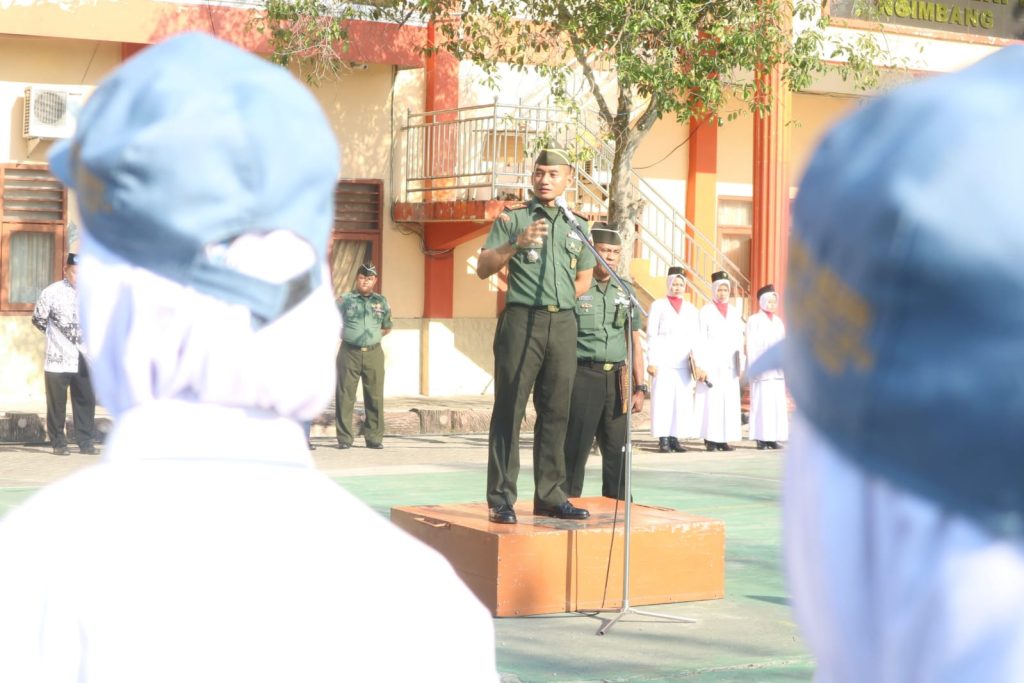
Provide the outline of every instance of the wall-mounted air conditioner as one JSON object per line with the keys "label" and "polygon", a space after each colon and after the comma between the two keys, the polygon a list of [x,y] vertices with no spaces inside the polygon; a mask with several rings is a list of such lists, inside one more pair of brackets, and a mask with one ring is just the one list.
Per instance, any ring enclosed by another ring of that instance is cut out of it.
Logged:
{"label": "wall-mounted air conditioner", "polygon": [[71,137],[74,132],[77,118],[85,96],[85,88],[81,86],[67,85],[32,85],[25,88],[23,137],[29,139],[59,139]]}

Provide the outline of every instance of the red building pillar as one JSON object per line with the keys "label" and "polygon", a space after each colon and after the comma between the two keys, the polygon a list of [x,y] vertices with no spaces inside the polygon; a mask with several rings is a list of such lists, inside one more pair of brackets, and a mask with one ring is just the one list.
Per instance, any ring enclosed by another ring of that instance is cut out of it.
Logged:
{"label": "red building pillar", "polygon": [[790,134],[786,124],[790,117],[791,107],[791,95],[781,82],[781,68],[776,68],[760,75],[758,79],[759,90],[770,106],[770,112],[764,115],[754,114],[753,157],[753,221],[751,251],[751,312],[757,309],[756,290],[770,282],[781,292],[784,286],[789,228],[790,180],[789,176],[790,156]]}
{"label": "red building pillar", "polygon": [[[718,129],[716,116],[702,119],[691,119],[689,124],[688,159],[685,214],[688,221],[713,241],[717,222],[717,139]],[[696,266],[696,257],[688,243],[685,260],[692,270]],[[710,272],[700,273],[703,278],[710,278]],[[687,233],[692,235],[692,229],[687,226]]]}

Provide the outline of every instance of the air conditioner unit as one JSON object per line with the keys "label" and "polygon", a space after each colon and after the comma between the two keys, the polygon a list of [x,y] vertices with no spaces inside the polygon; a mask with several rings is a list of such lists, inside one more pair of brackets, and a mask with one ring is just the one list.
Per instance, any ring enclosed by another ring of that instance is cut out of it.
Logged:
{"label": "air conditioner unit", "polygon": [[85,97],[86,88],[70,85],[32,85],[25,88],[23,138],[58,139],[71,137],[74,132],[78,115]]}

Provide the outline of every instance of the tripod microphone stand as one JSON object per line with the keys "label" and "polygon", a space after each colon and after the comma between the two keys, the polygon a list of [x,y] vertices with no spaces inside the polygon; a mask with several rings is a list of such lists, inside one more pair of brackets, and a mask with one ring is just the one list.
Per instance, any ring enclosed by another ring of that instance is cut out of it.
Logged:
{"label": "tripod microphone stand", "polygon": [[559,197],[556,202],[566,218],[575,234],[595,257],[622,292],[629,293],[629,307],[626,314],[627,372],[627,386],[626,433],[624,451],[624,499],[623,540],[623,576],[622,603],[619,608],[598,609],[597,612],[614,612],[615,616],[606,622],[598,631],[598,635],[605,635],[621,618],[630,613],[686,623],[696,623],[696,619],[641,610],[631,607],[629,599],[630,587],[630,564],[631,512],[632,501],[631,490],[632,450],[632,407],[633,383],[632,371],[635,351],[632,336],[632,315],[634,308],[647,318],[647,313],[619,275],[612,269],[583,232],[576,218],[569,209],[563,198]]}

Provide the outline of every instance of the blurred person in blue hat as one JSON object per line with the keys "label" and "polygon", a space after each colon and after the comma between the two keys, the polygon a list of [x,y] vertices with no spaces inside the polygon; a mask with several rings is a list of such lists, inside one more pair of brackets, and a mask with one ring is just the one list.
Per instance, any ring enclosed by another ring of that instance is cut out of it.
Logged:
{"label": "blurred person in blue hat", "polygon": [[32,324],[46,335],[44,370],[44,386],[47,404],[47,434],[55,455],[69,456],[66,433],[66,409],[69,391],[72,405],[75,440],[82,455],[94,455],[96,399],[89,377],[88,365],[83,353],[78,311],[77,282],[77,253],[68,253],[62,279],[44,288],[37,299],[32,316]]}
{"label": "blurred person in blue hat", "polygon": [[[783,371],[779,368],[772,368],[749,378],[750,394],[750,408],[748,426],[750,439],[754,440],[758,450],[781,448],[780,441],[788,440],[789,423],[788,404]],[[778,295],[773,284],[767,284],[758,290],[757,295],[759,310],[748,318],[746,329],[746,347],[748,363],[753,364],[766,350],[785,338],[785,325],[777,313]]]}
{"label": "blurred person in blue hat", "polygon": [[1024,47],[1013,45],[958,73],[931,78],[872,101],[835,127],[822,141],[806,172],[795,206],[786,295],[789,328],[783,354],[787,383],[798,408],[788,448],[784,486],[785,552],[794,613],[818,664],[817,681],[892,683],[912,681],[972,683],[1024,681],[1024,276],[1024,226],[1019,199],[1024,180]]}
{"label": "blurred person in blue hat", "polygon": [[707,375],[707,382],[697,384],[695,399],[695,410],[702,438],[708,451],[732,451],[736,449],[728,442],[741,440],[740,378],[745,366],[744,341],[744,323],[740,309],[730,302],[732,294],[732,282],[727,272],[719,271],[712,274],[711,283],[713,299],[702,307],[699,312],[700,342],[697,346],[697,363]]}
{"label": "blurred person in blue hat", "polygon": [[[80,313],[97,392],[116,420],[101,463],[48,487],[0,521],[0,680],[63,682],[328,682],[366,680],[496,681],[492,624],[487,612],[440,555],[409,537],[315,469],[300,424],[322,410],[335,384],[330,368],[340,328],[326,263],[339,152],[329,125],[314,97],[285,70],[209,36],[187,33],[140,53],[113,73],[88,100],[73,139],[54,148],[50,159],[55,174],[77,193],[84,223],[79,280]],[[395,614],[431,614],[431,627]]]}

